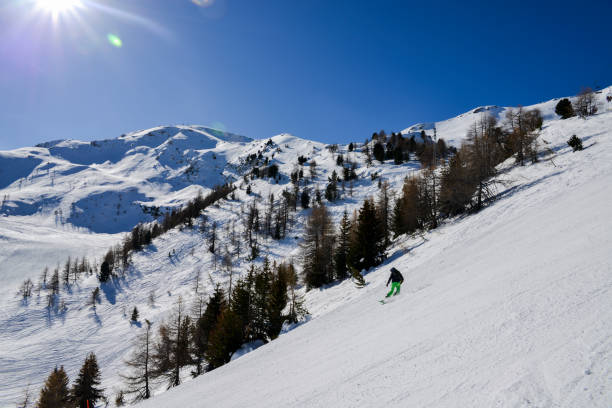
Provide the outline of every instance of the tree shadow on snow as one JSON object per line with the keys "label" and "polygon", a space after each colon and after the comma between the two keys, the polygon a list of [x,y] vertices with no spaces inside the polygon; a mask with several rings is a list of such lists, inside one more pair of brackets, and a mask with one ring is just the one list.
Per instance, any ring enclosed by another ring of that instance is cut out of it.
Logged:
{"label": "tree shadow on snow", "polygon": [[92,318],[97,325],[101,327],[102,326],[102,322],[101,319],[97,313],[96,309],[94,307],[92,310],[92,315],[91,313]]}
{"label": "tree shadow on snow", "polygon": [[405,255],[410,253],[415,249],[421,246],[430,240],[424,237],[423,236],[421,241],[410,246],[406,248],[407,247],[400,248],[395,251],[389,256],[385,259],[385,260],[381,265],[381,266],[389,263]]}
{"label": "tree shadow on snow", "polygon": [[106,298],[109,303],[113,305],[116,303],[116,298],[117,288],[115,283],[112,279],[107,282],[103,283],[100,284],[100,287]]}
{"label": "tree shadow on snow", "polygon": [[565,172],[565,170],[560,170],[547,175],[526,184],[517,185],[509,188],[499,193],[492,197],[490,201],[495,202],[503,199],[508,198],[521,191],[526,190],[548,179],[559,175]]}

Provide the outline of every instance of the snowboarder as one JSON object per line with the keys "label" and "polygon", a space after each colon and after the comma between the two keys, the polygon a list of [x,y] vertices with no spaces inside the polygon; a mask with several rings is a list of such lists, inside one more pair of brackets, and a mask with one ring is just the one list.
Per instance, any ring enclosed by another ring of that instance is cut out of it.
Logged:
{"label": "snowboarder", "polygon": [[392,267],[390,270],[391,274],[386,285],[387,287],[391,281],[392,285],[391,286],[391,290],[387,293],[386,297],[394,296],[400,293],[400,287],[403,282],[404,279],[402,275],[396,268]]}

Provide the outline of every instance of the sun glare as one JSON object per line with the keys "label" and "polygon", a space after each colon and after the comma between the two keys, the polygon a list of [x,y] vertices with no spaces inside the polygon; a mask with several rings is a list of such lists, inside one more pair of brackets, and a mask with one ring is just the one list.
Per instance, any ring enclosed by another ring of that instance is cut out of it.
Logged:
{"label": "sun glare", "polygon": [[36,0],[36,6],[40,9],[49,13],[56,16],[65,12],[70,11],[78,7],[82,6],[81,0]]}

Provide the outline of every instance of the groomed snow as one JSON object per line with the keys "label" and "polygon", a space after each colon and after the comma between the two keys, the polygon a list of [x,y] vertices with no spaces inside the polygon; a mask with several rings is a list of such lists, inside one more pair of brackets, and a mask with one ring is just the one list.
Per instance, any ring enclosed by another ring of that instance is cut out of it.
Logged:
{"label": "groomed snow", "polygon": [[[144,408],[221,406],[226,407],[559,407],[608,407],[612,405],[612,227],[610,202],[612,198],[612,113],[584,120],[576,119],[549,124],[542,136],[556,153],[554,160],[511,170],[504,176],[515,183],[497,203],[477,214],[448,224],[420,238],[398,244],[388,263],[367,275],[368,286],[361,290],[346,282],[309,296],[309,306],[315,316],[311,321],[231,363],[137,406]],[[406,278],[401,295],[384,306],[377,302],[384,294],[389,267],[400,268]],[[564,142],[574,132],[584,137],[586,151],[573,153]]]}
{"label": "groomed snow", "polygon": [[[547,119],[541,136],[555,158],[522,168],[504,167],[508,186],[499,189],[502,199],[477,215],[453,221],[419,239],[397,241],[387,264],[367,275],[369,286],[359,291],[349,282],[306,294],[311,321],[223,367],[166,393],[164,384],[156,384],[156,398],[143,405],[152,407],[249,406],[529,406],[560,407],[611,406],[612,302],[610,207],[612,112],[601,95],[602,113],[588,119],[557,120],[552,113],[555,100],[538,105]],[[119,376],[139,328],[129,323],[130,309],[138,305],[141,317],[159,323],[182,295],[189,306],[193,299],[192,286],[196,270],[202,270],[203,290],[211,290],[214,281],[226,284],[228,275],[213,264],[205,238],[196,230],[172,231],[134,258],[134,268],[123,278],[102,288],[102,299],[95,312],[85,304],[98,283],[93,275],[60,294],[68,309],[64,314],[46,313],[43,294],[25,305],[13,294],[24,277],[36,278],[46,263],[50,268],[67,256],[102,255],[106,247],[120,240],[121,234],[99,234],[58,221],[52,210],[62,208],[66,219],[72,213],[71,202],[79,201],[74,212],[88,221],[104,203],[96,194],[107,192],[133,206],[142,194],[153,205],[178,205],[193,197],[201,187],[191,185],[184,169],[196,158],[201,170],[198,180],[206,187],[226,178],[237,179],[239,200],[279,193],[289,185],[288,175],[295,169],[298,154],[317,160],[318,176],[314,183],[322,190],[335,166],[335,156],[322,144],[284,134],[271,138],[276,145],[265,153],[283,174],[278,184],[262,179],[251,181],[253,195],[247,197],[240,175],[243,158],[266,149],[265,143],[192,126],[138,131],[111,142],[102,162],[92,155],[84,165],[48,154],[49,150],[83,148],[80,141],[59,141],[35,148],[0,153],[0,163],[14,159],[29,165],[11,167],[10,182],[0,194],[8,193],[27,210],[30,202],[34,214],[0,217],[0,268],[5,294],[0,302],[0,406],[13,405],[28,382],[35,393],[56,364],[64,364],[72,380],[88,352],[94,351],[100,361],[104,386],[111,401],[122,384]],[[354,185],[353,197],[346,190],[343,201],[328,207],[335,220],[377,192],[376,172],[398,190],[405,176],[418,169],[417,163],[364,165],[363,153],[340,151],[359,164],[360,181]],[[283,241],[263,240],[261,250],[275,260],[298,258],[297,244],[307,211],[299,211],[292,232]],[[384,306],[377,303],[385,291],[387,272],[390,266],[397,266],[407,278],[401,296]],[[242,203],[230,200],[205,211],[226,232]],[[457,134],[437,135],[460,142],[466,135],[459,132],[479,117],[473,113],[447,121]],[[573,133],[583,138],[586,150],[573,154],[565,142]],[[244,271],[249,264],[241,255],[235,259],[235,272]],[[122,231],[132,226],[127,216],[112,224]],[[147,305],[150,291],[156,291],[156,305]],[[163,176],[175,177],[169,185],[157,181]],[[52,161],[58,173],[46,170]],[[47,206],[35,207],[42,197]]]}

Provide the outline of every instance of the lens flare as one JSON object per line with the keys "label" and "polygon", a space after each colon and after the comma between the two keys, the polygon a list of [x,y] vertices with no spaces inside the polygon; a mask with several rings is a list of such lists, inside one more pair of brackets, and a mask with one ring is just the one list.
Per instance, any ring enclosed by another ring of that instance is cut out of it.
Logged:
{"label": "lens flare", "polygon": [[78,7],[82,6],[81,0],[36,0],[36,6],[41,9],[45,11],[49,12],[53,14],[60,14],[63,12],[71,10]]}
{"label": "lens flare", "polygon": [[223,123],[216,121],[217,122],[213,122],[210,126],[210,128],[214,130],[219,131],[222,133],[228,132],[226,127]]}
{"label": "lens flare", "polygon": [[200,7],[208,7],[213,5],[214,1],[215,0],[191,0],[193,4],[194,4]]}
{"label": "lens flare", "polygon": [[109,33],[108,35],[107,33],[107,39],[110,44],[115,47],[120,48],[122,47],[122,40],[117,36],[113,34]]}

